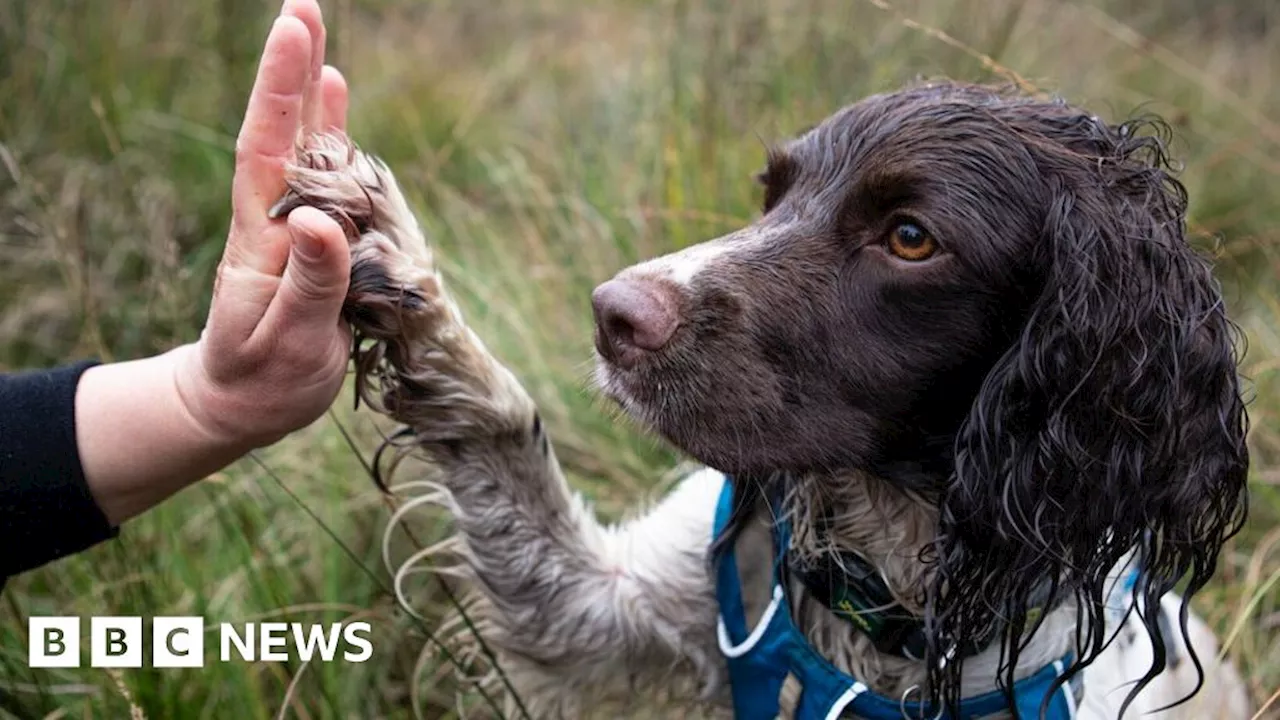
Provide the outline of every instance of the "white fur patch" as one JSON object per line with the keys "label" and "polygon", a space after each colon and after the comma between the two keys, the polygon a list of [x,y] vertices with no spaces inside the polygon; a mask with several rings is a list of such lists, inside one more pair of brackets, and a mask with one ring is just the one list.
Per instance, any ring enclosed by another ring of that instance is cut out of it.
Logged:
{"label": "white fur patch", "polygon": [[689,287],[695,278],[714,266],[714,261],[728,253],[730,249],[729,244],[722,240],[715,240],[692,246],[684,250],[656,258],[637,265],[627,270],[627,274],[666,279],[684,288]]}
{"label": "white fur patch", "polygon": [[704,468],[690,474],[652,511],[619,528],[613,528],[605,535],[600,551],[612,564],[639,572],[660,573],[671,560],[672,553],[700,552],[711,544],[716,506],[724,483],[724,476],[716,470]]}
{"label": "white fur patch", "polygon": [[[1217,642],[1212,632],[1200,618],[1191,613],[1188,620],[1189,635],[1201,662],[1205,667],[1205,686],[1190,700],[1170,710],[1153,712],[1185,698],[1196,687],[1196,672],[1187,649],[1176,632],[1170,640],[1176,647],[1169,650],[1177,659],[1176,667],[1168,667],[1137,696],[1124,716],[1149,720],[1241,720],[1250,716],[1245,688],[1233,667],[1217,660]],[[1088,720],[1109,720],[1117,717],[1122,703],[1135,682],[1146,672],[1152,659],[1152,645],[1136,613],[1131,613],[1115,640],[1084,672],[1084,696],[1079,708],[1079,717]],[[1171,616],[1175,629],[1181,598],[1173,593],[1162,598],[1160,611]],[[1115,632],[1110,626],[1107,633]]]}

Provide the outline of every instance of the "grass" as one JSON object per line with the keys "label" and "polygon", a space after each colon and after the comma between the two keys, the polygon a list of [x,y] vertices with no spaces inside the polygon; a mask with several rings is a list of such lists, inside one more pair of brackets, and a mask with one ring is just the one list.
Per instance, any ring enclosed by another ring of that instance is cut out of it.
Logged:
{"label": "grass", "polygon": [[[923,76],[1024,81],[1117,118],[1140,109],[1164,114],[1177,130],[1195,230],[1217,252],[1232,311],[1250,338],[1244,368],[1252,390],[1253,503],[1250,524],[1224,555],[1218,580],[1196,604],[1226,638],[1259,706],[1280,688],[1280,331],[1280,193],[1280,10],[1261,3],[1176,0],[1157,12],[1134,0],[1067,2],[1056,0],[769,0],[762,2],[655,0],[505,2],[336,0],[327,4],[333,58],[353,81],[353,136],[392,165],[431,230],[470,320],[537,398],[572,481],[610,517],[659,489],[675,456],[616,420],[586,387],[591,286],[630,262],[722,233],[753,218],[759,198],[748,177],[763,164],[764,144],[804,128],[843,104]],[[392,508],[373,488],[340,425],[366,457],[376,445],[380,422],[351,406],[346,391],[329,417],[193,488],[124,530],[120,539],[11,581],[0,596],[0,716],[33,717],[443,717],[484,704],[425,639],[449,605],[436,582],[417,576],[409,589],[427,620],[418,623],[394,606],[378,543]],[[0,0],[0,370],[52,364],[78,357],[131,358],[197,337],[226,228],[233,139],[272,6],[253,0],[160,1]],[[376,654],[364,665],[213,663],[200,670],[27,670],[25,617],[52,614],[202,615],[212,622],[370,620]],[[415,539],[399,538],[397,553],[442,536],[439,514],[414,513]]]}

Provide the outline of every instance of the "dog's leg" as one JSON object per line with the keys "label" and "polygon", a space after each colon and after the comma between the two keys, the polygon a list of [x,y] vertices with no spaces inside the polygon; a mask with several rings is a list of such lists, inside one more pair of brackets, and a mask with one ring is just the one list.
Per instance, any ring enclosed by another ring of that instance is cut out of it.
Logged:
{"label": "dog's leg", "polygon": [[422,232],[385,164],[354,149],[344,137],[324,136],[311,139],[288,172],[289,191],[274,210],[277,215],[306,203],[340,220],[351,238],[352,278],[345,312],[359,333],[376,342],[357,371],[377,376],[379,391],[365,395],[385,413],[410,427],[417,445],[439,469],[450,497],[467,567],[483,597],[479,613],[482,632],[527,705],[539,716],[576,716],[600,702],[647,687],[706,697],[721,687],[724,671],[715,647],[715,603],[704,559],[721,477],[708,471],[693,476],[648,515],[620,528],[600,527],[581,499],[570,493],[533,402],[512,374],[489,354],[445,290]]}

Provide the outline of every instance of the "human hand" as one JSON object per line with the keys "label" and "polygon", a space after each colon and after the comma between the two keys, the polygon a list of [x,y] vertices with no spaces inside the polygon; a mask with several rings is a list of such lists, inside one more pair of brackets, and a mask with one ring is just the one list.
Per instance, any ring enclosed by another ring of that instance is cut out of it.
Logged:
{"label": "human hand", "polygon": [[299,133],[345,128],[348,96],[345,83],[339,71],[323,64],[326,33],[316,0],[287,0],[269,33],[237,144],[230,231],[216,279],[210,313],[201,339],[178,357],[175,372],[176,388],[191,417],[212,436],[245,449],[266,445],[318,418],[332,403],[342,384],[350,347],[350,330],[339,316],[349,280],[349,254],[344,233],[336,222],[314,208],[300,207],[283,219],[268,219],[268,209],[285,191],[283,166],[292,156]]}
{"label": "human hand", "polygon": [[117,526],[245,454],[313,421],[331,404],[342,384],[352,337],[340,315],[349,280],[349,249],[341,226],[318,210],[302,206],[283,219],[270,219],[267,212],[285,190],[284,169],[300,133],[344,128],[348,93],[340,73],[323,65],[325,32],[317,0],[287,0],[269,35],[237,144],[231,228],[218,273],[208,321],[199,341],[158,356],[88,368],[78,382],[75,401],[76,443],[86,484],[108,523]]}

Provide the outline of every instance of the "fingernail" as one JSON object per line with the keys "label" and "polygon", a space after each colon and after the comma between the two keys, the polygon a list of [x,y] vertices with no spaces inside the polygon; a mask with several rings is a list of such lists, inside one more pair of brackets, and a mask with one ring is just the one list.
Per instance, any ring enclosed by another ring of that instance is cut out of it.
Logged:
{"label": "fingernail", "polygon": [[294,246],[299,253],[305,258],[312,261],[320,259],[324,255],[325,249],[325,244],[319,237],[303,230],[297,230],[294,234]]}

